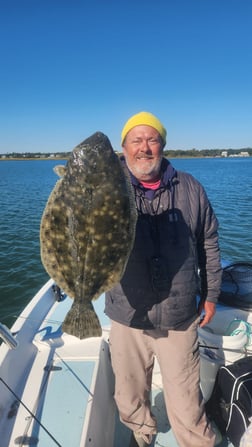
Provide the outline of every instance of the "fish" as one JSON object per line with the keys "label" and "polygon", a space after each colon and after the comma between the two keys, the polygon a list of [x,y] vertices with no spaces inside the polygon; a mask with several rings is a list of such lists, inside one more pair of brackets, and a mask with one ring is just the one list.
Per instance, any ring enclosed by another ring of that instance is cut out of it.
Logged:
{"label": "fish", "polygon": [[108,137],[101,132],[96,132],[73,149],[65,166],[57,166],[54,170],[60,176],[50,194],[41,217],[40,230],[40,251],[42,263],[48,274],[63,291],[67,295],[73,299],[73,303],[62,325],[62,331],[81,339],[92,337],[98,337],[102,335],[101,325],[93,306],[93,301],[120,281],[124,272],[134,243],[137,214],[133,189],[127,169],[121,162],[120,158],[115,152]]}

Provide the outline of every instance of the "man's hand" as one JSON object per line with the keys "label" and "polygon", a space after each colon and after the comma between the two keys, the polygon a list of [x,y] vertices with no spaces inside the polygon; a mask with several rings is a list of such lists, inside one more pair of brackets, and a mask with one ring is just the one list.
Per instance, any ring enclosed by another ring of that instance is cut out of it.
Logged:
{"label": "man's hand", "polygon": [[199,302],[199,305],[198,310],[199,316],[204,309],[204,313],[205,312],[203,319],[200,324],[199,326],[202,327],[209,323],[211,323],[210,322],[215,314],[216,310],[216,304],[212,302],[209,301]]}

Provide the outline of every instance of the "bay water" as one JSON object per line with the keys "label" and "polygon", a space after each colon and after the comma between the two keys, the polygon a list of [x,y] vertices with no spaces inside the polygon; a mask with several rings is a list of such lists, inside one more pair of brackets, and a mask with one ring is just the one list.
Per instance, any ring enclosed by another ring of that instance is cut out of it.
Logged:
{"label": "bay water", "polygon": [[[57,181],[57,177],[52,168],[59,164],[66,164],[62,161],[50,159],[44,160],[0,161],[0,321],[6,325],[11,326],[15,318],[49,277],[45,271],[40,259],[40,249],[39,230],[41,217],[49,195]],[[245,261],[252,262],[252,157],[248,158],[226,158],[174,159],[170,161],[176,168],[190,173],[202,183],[212,204],[219,221],[220,248],[222,258],[231,261]]]}

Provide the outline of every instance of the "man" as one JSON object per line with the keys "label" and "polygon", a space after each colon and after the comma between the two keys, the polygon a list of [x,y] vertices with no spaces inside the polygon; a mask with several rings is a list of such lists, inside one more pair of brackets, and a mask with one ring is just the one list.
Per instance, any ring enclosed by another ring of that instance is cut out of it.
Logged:
{"label": "man", "polygon": [[[210,322],[214,315],[221,282],[221,270],[218,245],[217,220],[203,188],[191,175],[175,170],[169,161],[163,157],[163,150],[166,143],[166,130],[158,118],[147,112],[141,112],[129,118],[122,131],[122,143],[124,160],[129,170],[135,194],[135,200],[138,213],[135,242],[122,281],[106,294],[106,304],[105,311],[111,320],[110,341],[112,364],[115,375],[115,398],[122,422],[132,430],[131,447],[143,447],[149,445],[157,429],[155,420],[150,409],[149,393],[151,388],[152,372],[155,356],[158,361],[162,376],[164,395],[170,423],[178,443],[180,447],[214,447],[215,435],[207,421],[199,381],[199,354],[197,334],[198,324],[202,326]],[[197,309],[196,298],[200,288],[200,304]],[[204,309],[205,315],[200,324],[200,313]]]}

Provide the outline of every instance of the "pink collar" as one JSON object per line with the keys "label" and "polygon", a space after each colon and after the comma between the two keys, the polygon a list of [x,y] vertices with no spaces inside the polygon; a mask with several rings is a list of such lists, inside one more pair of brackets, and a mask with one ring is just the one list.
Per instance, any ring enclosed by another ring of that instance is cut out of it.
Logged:
{"label": "pink collar", "polygon": [[160,187],[161,179],[158,180],[158,181],[151,183],[144,182],[140,182],[140,184],[144,186],[144,188],[154,190],[158,189]]}

